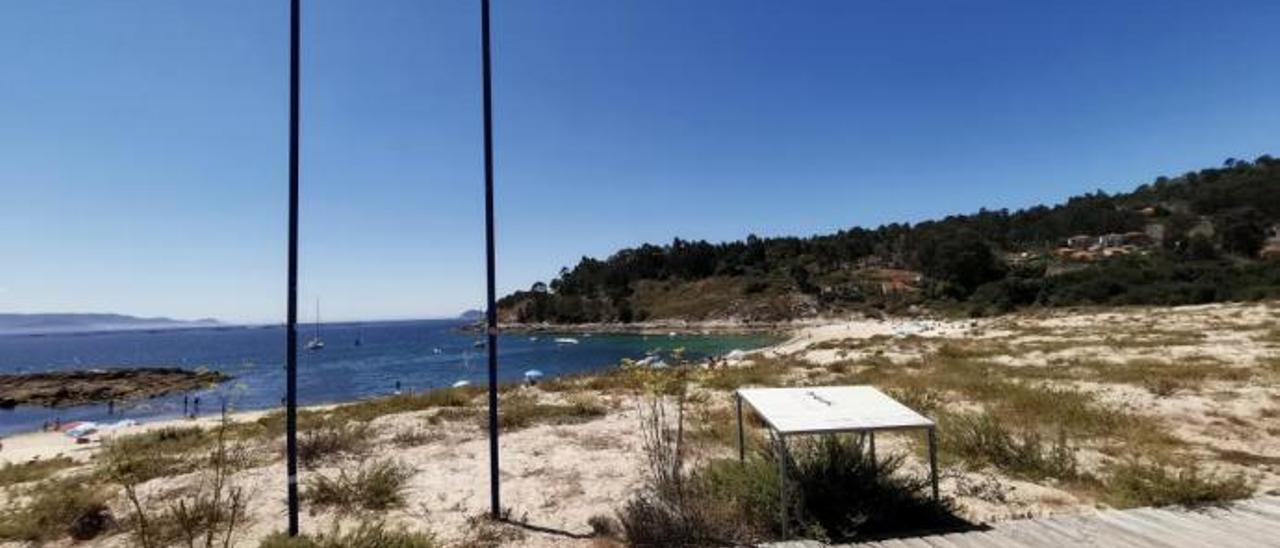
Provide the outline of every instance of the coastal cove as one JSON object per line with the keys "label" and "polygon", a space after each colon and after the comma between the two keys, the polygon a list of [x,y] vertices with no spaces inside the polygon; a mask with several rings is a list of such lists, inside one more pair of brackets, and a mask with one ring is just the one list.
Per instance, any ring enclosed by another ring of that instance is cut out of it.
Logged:
{"label": "coastal cove", "polygon": [[[0,374],[123,368],[173,367],[222,373],[234,379],[208,389],[139,400],[116,402],[114,415],[109,415],[106,402],[53,408],[27,405],[0,411],[0,436],[37,430],[46,422],[173,419],[182,416],[185,397],[191,409],[199,397],[201,414],[217,414],[225,403],[230,411],[259,410],[279,407],[283,392],[284,336],[279,326],[251,326],[63,334],[0,336]],[[340,403],[393,394],[399,385],[401,391],[419,391],[450,386],[462,380],[481,385],[486,377],[485,349],[459,319],[326,324],[319,328],[327,346],[322,350],[300,352],[299,401],[305,405]],[[626,359],[641,359],[652,353],[661,356],[682,347],[692,359],[721,354],[737,349],[750,350],[778,342],[780,337],[754,331],[749,334],[718,329],[706,335],[673,329],[655,335],[561,329],[559,334],[507,331],[499,339],[499,378],[506,382],[522,381],[525,370],[538,369],[547,379],[570,374],[605,370]],[[299,335],[306,341],[314,334],[304,327]],[[576,343],[557,343],[556,338],[572,338]]]}

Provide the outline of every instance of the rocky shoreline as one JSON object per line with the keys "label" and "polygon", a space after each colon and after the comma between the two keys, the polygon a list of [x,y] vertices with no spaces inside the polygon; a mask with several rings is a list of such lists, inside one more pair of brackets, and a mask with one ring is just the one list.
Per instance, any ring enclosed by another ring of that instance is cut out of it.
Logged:
{"label": "rocky shoreline", "polygon": [[[771,335],[786,336],[798,329],[812,325],[819,325],[826,320],[816,318],[811,320],[801,320],[781,322],[746,322],[726,320],[698,321],[676,320],[665,320],[625,323],[592,323],[570,324],[542,323],[500,323],[500,331],[515,333],[576,335],[581,334],[632,335],[667,335],[673,333],[681,335]],[[476,324],[466,327],[468,331],[483,332],[484,328],[483,324]]]}
{"label": "rocky shoreline", "polygon": [[152,398],[176,392],[205,388],[232,378],[220,372],[191,370],[178,368],[121,368],[65,371],[19,374],[0,374],[0,409],[14,408],[19,405],[34,405],[48,407],[70,406],[111,401],[122,401]]}

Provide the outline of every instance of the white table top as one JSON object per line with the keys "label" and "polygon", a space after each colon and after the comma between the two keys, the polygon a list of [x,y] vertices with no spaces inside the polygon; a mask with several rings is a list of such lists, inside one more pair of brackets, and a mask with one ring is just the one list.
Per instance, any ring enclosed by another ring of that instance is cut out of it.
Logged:
{"label": "white table top", "polygon": [[872,386],[832,386],[828,387],[768,388],[739,389],[736,393],[759,414],[773,429],[784,435],[791,434],[932,427],[934,422],[907,407]]}

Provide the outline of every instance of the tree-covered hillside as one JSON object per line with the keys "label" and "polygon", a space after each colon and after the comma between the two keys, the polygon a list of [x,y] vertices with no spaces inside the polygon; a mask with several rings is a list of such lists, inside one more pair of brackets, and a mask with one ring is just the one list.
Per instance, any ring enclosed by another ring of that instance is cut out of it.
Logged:
{"label": "tree-covered hillside", "polygon": [[1157,179],[1126,194],[1091,193],[1072,198],[1063,204],[1017,210],[987,210],[914,224],[891,224],[872,229],[857,227],[831,234],[809,237],[757,238],[721,243],[677,239],[667,245],[646,245],[621,250],[605,260],[584,257],[575,267],[562,269],[557,278],[502,298],[499,305],[503,321],[575,323],[601,321],[627,322],[658,318],[776,320],[856,310],[897,310],[916,305],[977,314],[999,313],[1021,307],[1090,304],[1184,304],[1280,297],[1280,241],[1275,233],[1280,222],[1280,161],[1265,155],[1252,162],[1228,159],[1222,167]]}

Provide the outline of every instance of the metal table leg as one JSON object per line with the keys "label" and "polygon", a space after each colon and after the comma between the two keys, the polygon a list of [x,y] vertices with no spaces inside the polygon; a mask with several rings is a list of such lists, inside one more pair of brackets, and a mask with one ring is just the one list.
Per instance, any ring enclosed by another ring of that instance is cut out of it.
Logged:
{"label": "metal table leg", "polygon": [[935,502],[939,500],[939,490],[937,464],[936,433],[935,427],[930,427],[928,431],[930,468],[931,474],[932,495]]}
{"label": "metal table leg", "polygon": [[788,507],[787,490],[787,451],[785,439],[781,433],[775,432],[775,451],[777,455],[779,474],[780,506],[781,531],[783,540],[789,538]]}
{"label": "metal table leg", "polygon": [[876,456],[875,430],[868,431],[868,444],[871,466],[873,472],[878,470],[878,464]]}
{"label": "metal table leg", "polygon": [[737,421],[737,433],[738,451],[740,462],[745,460],[744,426],[743,423],[742,402],[742,398],[740,394],[735,393]]}

